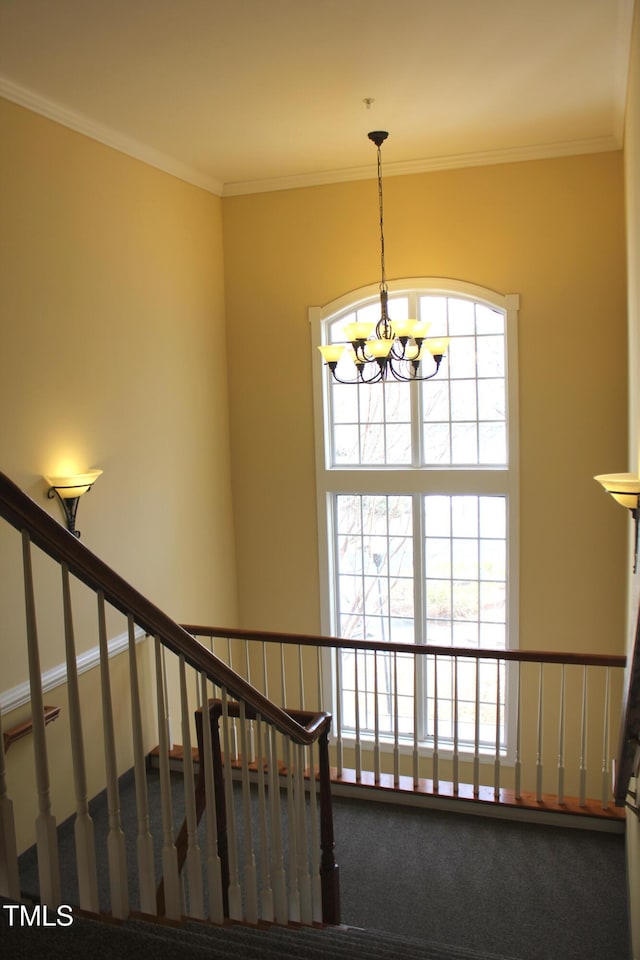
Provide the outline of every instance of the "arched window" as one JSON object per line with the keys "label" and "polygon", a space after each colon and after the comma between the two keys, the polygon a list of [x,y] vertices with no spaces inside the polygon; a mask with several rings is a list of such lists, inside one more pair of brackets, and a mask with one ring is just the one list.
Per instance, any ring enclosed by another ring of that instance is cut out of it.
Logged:
{"label": "arched window", "polygon": [[[418,279],[389,282],[389,314],[392,321],[412,317],[431,322],[428,336],[451,338],[437,377],[423,382],[340,383],[333,379],[314,346],[317,481],[323,632],[333,635],[382,641],[495,649],[517,646],[517,540],[518,518],[516,349],[517,295],[504,295],[453,280]],[[314,344],[343,341],[342,324],[355,320],[379,318],[378,287],[368,287],[310,312]],[[429,741],[429,709],[422,712],[422,740]],[[346,661],[341,676],[345,692],[352,672]],[[486,739],[495,745],[495,719]]]}

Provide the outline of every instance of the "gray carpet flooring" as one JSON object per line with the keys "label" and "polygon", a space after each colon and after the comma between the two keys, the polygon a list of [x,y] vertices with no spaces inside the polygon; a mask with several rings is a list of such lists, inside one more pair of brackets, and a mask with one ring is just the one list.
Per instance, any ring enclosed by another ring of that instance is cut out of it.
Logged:
{"label": "gray carpet flooring", "polygon": [[[343,924],[376,932],[379,936],[400,935],[428,944],[446,944],[459,949],[526,960],[629,960],[628,918],[626,897],[624,838],[620,835],[508,821],[334,797],[336,856],[339,863]],[[121,802],[131,873],[135,870],[135,806],[130,774],[121,780]],[[25,893],[37,893],[37,864],[33,848],[21,857],[21,885]],[[90,804],[98,838],[107,832],[106,798],[101,795]],[[61,862],[74,862],[72,825],[69,821],[60,827]],[[149,785],[152,808],[157,810],[158,776],[150,770]],[[108,902],[108,879],[104,865],[100,870],[101,902]],[[174,806],[176,827],[181,822],[180,791],[176,788]],[[65,902],[78,902],[73,882],[64,889]],[[154,834],[159,834],[156,812]]]}

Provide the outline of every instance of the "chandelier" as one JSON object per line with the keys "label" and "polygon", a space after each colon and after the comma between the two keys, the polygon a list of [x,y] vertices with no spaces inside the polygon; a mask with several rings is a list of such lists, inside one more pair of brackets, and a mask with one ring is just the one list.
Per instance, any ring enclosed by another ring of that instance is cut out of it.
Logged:
{"label": "chandelier", "polygon": [[[390,321],[388,314],[388,290],[385,271],[385,249],[384,238],[381,146],[388,136],[386,131],[373,131],[367,135],[377,148],[377,169],[379,208],[381,260],[380,303],[380,318],[377,322],[359,321],[344,324],[345,341],[318,346],[320,351],[335,380],[341,383],[372,383],[384,381],[391,377],[399,381],[428,380],[436,375],[448,345],[448,338],[427,338],[427,333],[431,325],[428,321],[409,319]],[[344,357],[349,358],[354,366],[355,377],[345,379],[337,374],[338,362]],[[429,357],[429,365],[425,373],[421,365],[424,357]]]}

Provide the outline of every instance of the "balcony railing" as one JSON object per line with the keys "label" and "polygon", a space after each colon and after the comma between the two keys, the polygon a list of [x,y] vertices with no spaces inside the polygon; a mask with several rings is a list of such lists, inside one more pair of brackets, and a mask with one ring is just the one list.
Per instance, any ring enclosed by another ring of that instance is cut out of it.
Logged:
{"label": "balcony railing", "polygon": [[385,787],[392,790],[550,810],[562,810],[614,818],[623,816],[613,799],[613,763],[616,753],[626,660],[623,656],[516,650],[491,650],[395,644],[312,636],[295,636],[187,625],[186,629],[265,693],[294,707],[332,710],[335,724],[331,771],[336,782]]}

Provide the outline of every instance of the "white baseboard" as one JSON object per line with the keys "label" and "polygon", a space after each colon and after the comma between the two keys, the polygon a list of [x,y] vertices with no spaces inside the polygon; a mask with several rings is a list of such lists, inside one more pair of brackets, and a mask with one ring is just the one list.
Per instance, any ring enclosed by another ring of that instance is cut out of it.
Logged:
{"label": "white baseboard", "polygon": [[[29,680],[0,693],[0,714],[5,715],[20,707],[29,703],[31,699]],[[67,682],[67,667],[65,661],[44,672],[41,677],[43,694]],[[77,656],[77,669],[79,675],[93,669],[99,665],[100,659],[99,647],[96,646]],[[128,647],[128,633],[124,632],[108,641],[108,654],[110,659],[125,651]],[[142,628],[136,627],[135,632],[136,643],[142,642],[146,634]]]}

